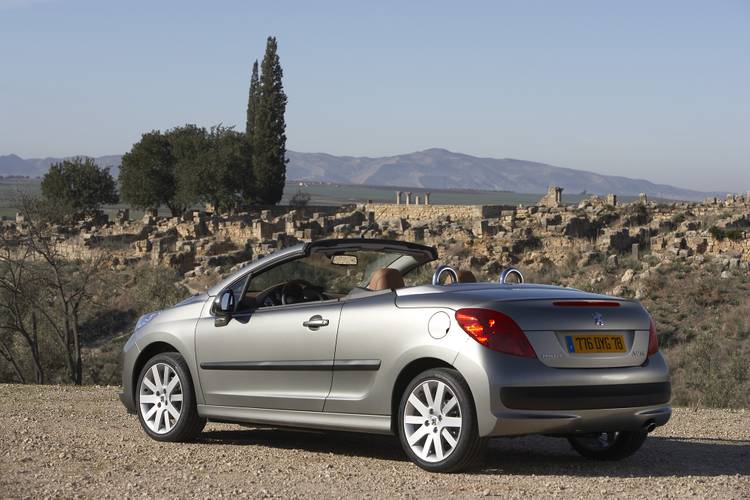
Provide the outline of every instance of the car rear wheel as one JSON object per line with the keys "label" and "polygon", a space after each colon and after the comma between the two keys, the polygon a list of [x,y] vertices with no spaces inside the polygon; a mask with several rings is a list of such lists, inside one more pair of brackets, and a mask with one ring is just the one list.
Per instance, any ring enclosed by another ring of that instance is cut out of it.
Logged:
{"label": "car rear wheel", "polygon": [[187,365],[180,354],[170,352],[156,355],[147,362],[141,371],[138,381],[137,404],[139,420],[143,428],[149,436],[158,441],[189,441],[199,434],[207,422],[198,416],[193,388]]}
{"label": "car rear wheel", "polygon": [[457,371],[452,369],[439,368],[426,371],[414,378],[403,393],[398,411],[398,434],[403,447],[409,458],[423,469],[434,472],[456,472],[473,464],[479,456],[486,440],[481,439],[478,434],[474,404],[467,384]]}
{"label": "car rear wheel", "polygon": [[587,458],[598,460],[618,460],[626,458],[636,452],[643,444],[647,436],[647,432],[643,431],[613,431],[587,435],[583,436],[572,436],[568,438],[571,445],[578,453]]}

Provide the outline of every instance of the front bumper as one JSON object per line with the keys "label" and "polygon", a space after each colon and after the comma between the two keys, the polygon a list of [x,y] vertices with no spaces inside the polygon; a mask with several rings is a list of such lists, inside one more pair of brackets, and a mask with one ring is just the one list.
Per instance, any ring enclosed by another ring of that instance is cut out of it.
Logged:
{"label": "front bumper", "polygon": [[132,393],[120,392],[118,395],[121,402],[124,406],[129,414],[136,414],[135,402],[133,400]]}
{"label": "front bumper", "polygon": [[671,415],[669,378],[667,365],[660,354],[653,355],[643,366],[612,368],[551,368],[537,359],[516,357],[494,352],[476,343],[467,343],[453,364],[465,378],[472,392],[477,412],[477,420],[480,436],[512,436],[530,434],[569,434],[641,429],[652,423],[658,426],[666,424]]}
{"label": "front bumper", "polygon": [[125,344],[120,354],[120,362],[122,369],[122,377],[121,381],[122,391],[119,395],[119,399],[129,414],[136,414],[136,405],[133,385],[134,369],[140,351],[135,343],[134,336],[131,336]]}

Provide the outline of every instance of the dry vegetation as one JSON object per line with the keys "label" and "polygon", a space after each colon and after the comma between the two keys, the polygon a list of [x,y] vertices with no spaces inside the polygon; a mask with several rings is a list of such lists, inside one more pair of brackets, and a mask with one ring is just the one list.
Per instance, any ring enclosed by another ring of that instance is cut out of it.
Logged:
{"label": "dry vegetation", "polygon": [[[221,215],[195,211],[173,218],[158,217],[152,210],[136,221],[121,213],[115,222],[96,217],[71,227],[51,228],[61,254],[74,256],[68,269],[74,277],[83,263],[95,258],[100,264],[77,313],[83,363],[82,381],[86,384],[116,384],[119,380],[118,354],[140,314],[172,305],[190,293],[204,289],[249,259],[309,239],[351,237],[403,239],[437,246],[441,263],[473,271],[483,281],[496,281],[501,270],[511,264],[521,269],[529,282],[558,284],[595,292],[640,299],[654,317],[662,349],[672,369],[674,404],[716,407],[750,407],[750,385],[747,361],[750,357],[750,232],[750,203],[740,199],[722,203],[660,205],[640,202],[616,207],[595,196],[574,206],[489,207],[491,215],[473,216],[471,206],[412,206],[378,204],[364,206],[291,208],[275,207]],[[32,311],[56,304],[25,288],[32,307],[17,314],[29,325],[36,325],[46,384],[70,382],[65,345],[54,338],[50,320],[34,322]],[[12,333],[13,321],[0,322],[0,382],[34,381],[34,368],[22,335]],[[29,232],[29,221],[2,222],[6,241],[21,237]],[[428,283],[432,272],[406,277],[409,285]],[[45,273],[35,273],[44,283]],[[8,252],[3,266],[12,260]]]}
{"label": "dry vegetation", "polygon": [[[679,405],[719,407],[750,407],[750,282],[742,274],[720,280],[721,267],[717,264],[708,264],[698,268],[689,267],[679,261],[650,270],[642,280],[643,285],[641,301],[654,318],[659,336],[660,348],[669,361],[673,386],[673,403]],[[598,262],[585,266],[578,266],[575,256],[572,255],[567,265],[544,269],[531,275],[531,280],[548,283],[556,283],[595,292],[606,292],[617,288],[623,274],[630,268],[639,271],[643,263],[621,258],[615,267]],[[620,294],[634,296],[629,290],[622,290]]]}

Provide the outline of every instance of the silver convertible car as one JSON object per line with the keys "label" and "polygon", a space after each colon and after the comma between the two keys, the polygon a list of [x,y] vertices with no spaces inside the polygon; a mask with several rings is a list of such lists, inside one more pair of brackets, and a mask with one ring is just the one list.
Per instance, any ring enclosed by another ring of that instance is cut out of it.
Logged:
{"label": "silver convertible car", "polygon": [[652,318],[637,301],[593,294],[563,287],[526,284],[517,269],[504,270],[498,283],[477,283],[471,272],[438,265],[437,249],[413,243],[370,239],[321,240],[288,248],[254,261],[215,286],[168,309],[142,316],[124,348],[121,402],[137,416],[146,434],[159,441],[184,441],[197,437],[207,420],[398,435],[408,458],[428,471],[458,471],[475,462],[488,438],[534,434],[566,437],[577,452],[594,459],[611,460],[627,457],[641,446],[649,432],[670,420],[668,367],[659,352]]}

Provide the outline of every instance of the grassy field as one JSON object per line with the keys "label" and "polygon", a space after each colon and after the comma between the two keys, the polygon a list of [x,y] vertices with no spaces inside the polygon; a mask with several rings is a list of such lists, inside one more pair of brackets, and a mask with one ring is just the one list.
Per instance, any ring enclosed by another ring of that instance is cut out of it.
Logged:
{"label": "grassy field", "polygon": [[[508,192],[473,190],[440,190],[434,189],[381,186],[351,185],[289,182],[285,190],[285,199],[289,198],[299,189],[311,196],[311,204],[318,205],[336,205],[344,203],[361,203],[367,201],[393,203],[395,199],[395,191],[399,190],[405,192],[410,191],[422,198],[425,192],[431,192],[430,200],[431,204],[456,204],[511,205],[536,203],[542,195],[538,194],[527,194]],[[569,197],[578,200],[581,196]]]}
{"label": "grassy field", "polygon": [[16,212],[20,202],[21,193],[39,194],[40,190],[40,183],[39,179],[10,179],[0,178],[0,216],[14,216]]}
{"label": "grassy field", "polygon": [[[39,179],[14,179],[0,178],[0,217],[10,218],[14,218],[17,212],[21,202],[21,198],[24,193],[32,195],[40,195],[41,192]],[[116,214],[119,209],[129,208],[127,205],[121,204],[109,205],[104,207],[104,212],[112,215]],[[143,216],[143,210],[135,210],[131,209],[131,219]],[[162,207],[159,211],[160,215],[168,216],[169,212],[166,208]]]}
{"label": "grassy field", "polygon": [[[410,191],[421,196],[427,191],[431,192],[430,204],[503,205],[534,204],[541,198],[541,194],[518,193],[505,191],[459,190],[447,190],[384,186],[346,185],[339,184],[305,183],[291,181],[286,184],[282,203],[286,203],[299,190],[312,196],[309,204],[323,206],[356,203],[363,203],[368,201],[394,203],[396,190]],[[0,178],[0,216],[13,217],[18,207],[21,193],[40,194],[40,179],[6,179]],[[566,203],[575,203],[588,196],[581,194],[564,194],[562,199]],[[113,214],[126,205],[114,205],[105,207],[105,212]],[[619,197],[622,202],[632,201],[634,197]],[[132,217],[139,215],[131,210]],[[169,214],[165,209],[163,215]]]}

